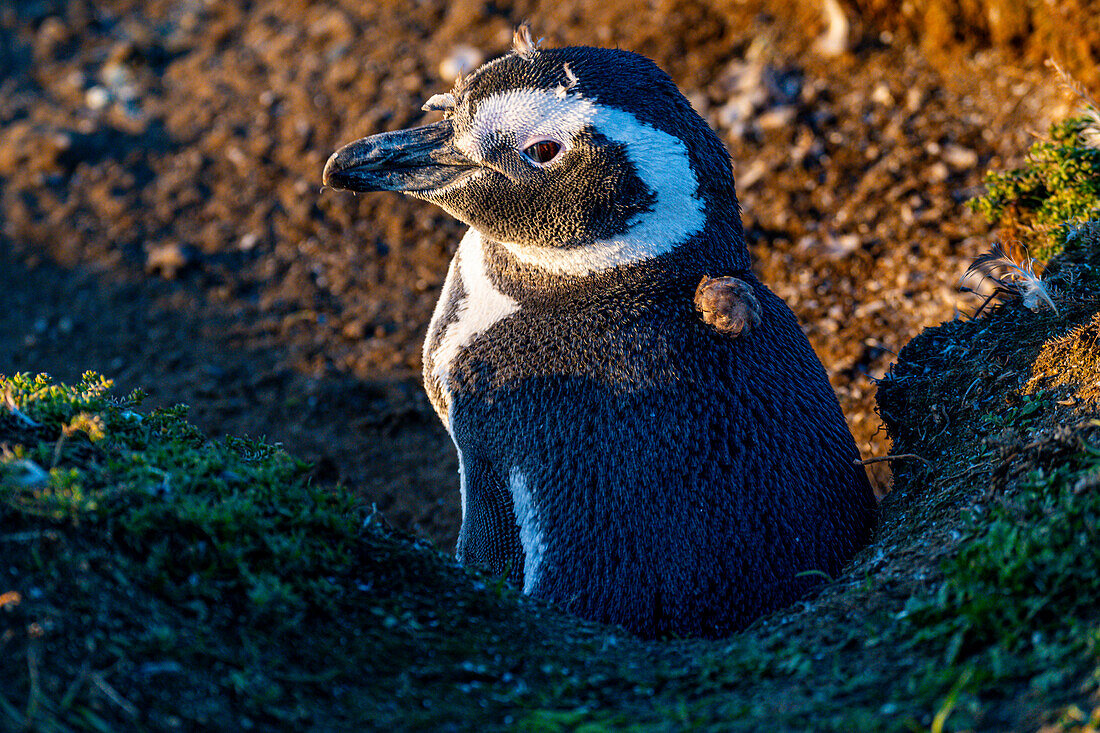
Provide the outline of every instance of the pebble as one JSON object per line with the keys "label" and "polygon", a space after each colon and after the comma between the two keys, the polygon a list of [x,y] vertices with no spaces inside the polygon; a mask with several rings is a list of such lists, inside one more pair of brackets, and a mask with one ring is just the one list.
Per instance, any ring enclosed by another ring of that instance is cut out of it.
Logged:
{"label": "pebble", "polygon": [[838,0],[823,0],[822,5],[822,10],[827,22],[826,32],[816,40],[813,47],[816,52],[827,57],[835,57],[846,53],[852,47],[851,36],[851,25],[849,20]]}
{"label": "pebble", "polygon": [[455,47],[441,62],[439,68],[439,73],[442,78],[452,83],[462,76],[472,71],[481,65],[484,59],[484,54],[478,49],[465,45]]}
{"label": "pebble", "polygon": [[858,249],[861,243],[858,235],[854,234],[847,234],[838,236],[830,235],[826,238],[825,245],[825,253],[829,256],[837,259],[845,257]]}
{"label": "pebble", "polygon": [[922,90],[917,87],[912,87],[906,93],[906,108],[909,113],[914,113],[920,110],[924,103],[924,95]]}
{"label": "pebble", "polygon": [[177,273],[193,261],[194,257],[189,248],[173,242],[152,247],[147,253],[145,267],[146,272],[158,274],[168,279],[174,279]]}
{"label": "pebble", "polygon": [[769,171],[769,167],[764,160],[757,158],[750,163],[745,171],[736,177],[736,186],[738,190],[746,190],[751,188],[757,183],[764,178]]}
{"label": "pebble", "polygon": [[106,108],[111,103],[111,96],[109,91],[104,86],[96,85],[86,91],[85,96],[85,103],[89,109],[100,111]]}
{"label": "pebble", "polygon": [[879,83],[874,89],[871,95],[871,99],[876,103],[886,107],[892,107],[895,102],[894,98],[890,91],[888,86],[884,83]]}
{"label": "pebble", "polygon": [[133,84],[134,78],[132,73],[126,65],[119,62],[113,61],[104,65],[101,70],[100,76],[106,86],[115,91]]}
{"label": "pebble", "polygon": [[796,108],[792,105],[784,105],[771,108],[761,113],[756,119],[757,126],[762,130],[774,130],[788,127],[795,121],[797,114]]}
{"label": "pebble", "polygon": [[259,241],[259,235],[254,232],[249,232],[242,236],[238,244],[238,248],[242,251],[250,251],[255,248]]}
{"label": "pebble", "polygon": [[900,217],[904,224],[911,226],[916,223],[916,217],[912,208],[907,204],[902,204],[899,210]]}
{"label": "pebble", "polygon": [[747,132],[749,119],[753,111],[753,104],[744,98],[735,97],[731,99],[719,109],[716,117],[718,127],[728,131],[733,138],[743,138]]}
{"label": "pebble", "polygon": [[974,167],[978,164],[979,156],[974,150],[960,146],[956,144],[948,144],[943,147],[942,154],[943,161],[953,169],[957,171],[966,170]]}
{"label": "pebble", "polygon": [[936,183],[945,181],[950,175],[950,171],[945,163],[941,161],[937,161],[927,168],[927,175],[929,180]]}
{"label": "pebble", "polygon": [[354,319],[342,325],[341,332],[344,337],[350,340],[359,340],[363,339],[367,331],[368,325],[363,319]]}

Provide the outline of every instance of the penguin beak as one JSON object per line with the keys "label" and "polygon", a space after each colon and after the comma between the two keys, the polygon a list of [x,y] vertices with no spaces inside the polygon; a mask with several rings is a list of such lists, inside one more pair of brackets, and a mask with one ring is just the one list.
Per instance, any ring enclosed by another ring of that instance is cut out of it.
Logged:
{"label": "penguin beak", "polygon": [[343,146],[328,159],[323,174],[323,184],[331,188],[362,192],[373,191],[398,191],[416,193],[439,189],[477,170],[478,164],[459,153],[451,144],[453,132],[450,120],[444,120],[416,128],[382,133],[361,139]]}

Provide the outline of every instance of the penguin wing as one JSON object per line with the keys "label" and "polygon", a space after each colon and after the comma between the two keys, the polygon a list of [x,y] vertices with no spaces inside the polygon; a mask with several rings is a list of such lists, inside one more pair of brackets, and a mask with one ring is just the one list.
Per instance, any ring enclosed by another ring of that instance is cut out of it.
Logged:
{"label": "penguin wing", "polygon": [[461,483],[463,495],[463,515],[456,555],[463,565],[475,564],[488,568],[493,574],[507,576],[508,581],[518,587],[523,587],[524,569],[524,555],[515,518],[512,497],[504,481],[492,468],[489,462],[477,456],[470,456],[464,451],[461,460]]}

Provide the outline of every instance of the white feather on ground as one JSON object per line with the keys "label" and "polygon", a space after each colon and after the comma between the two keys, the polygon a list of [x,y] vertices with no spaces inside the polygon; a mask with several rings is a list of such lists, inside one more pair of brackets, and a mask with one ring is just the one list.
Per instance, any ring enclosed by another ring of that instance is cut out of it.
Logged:
{"label": "white feather on ground", "polygon": [[[980,293],[981,286],[986,280],[992,284],[993,289],[974,313],[974,317],[980,315],[989,304],[995,300],[1005,302],[1019,297],[1030,310],[1037,312],[1044,303],[1057,313],[1058,311],[1048,289],[1041,278],[1044,267],[1042,263],[1031,258],[1023,245],[1013,242],[1006,244],[995,242],[989,251],[977,257],[964,274],[960,282],[961,291]],[[967,279],[978,279],[978,288],[972,288],[962,285]]]}

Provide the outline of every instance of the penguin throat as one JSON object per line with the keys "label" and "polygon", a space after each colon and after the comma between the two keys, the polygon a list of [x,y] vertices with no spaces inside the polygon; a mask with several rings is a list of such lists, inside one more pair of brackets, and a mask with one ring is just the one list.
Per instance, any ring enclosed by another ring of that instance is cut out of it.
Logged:
{"label": "penguin throat", "polygon": [[644,232],[642,236],[633,236],[633,227],[622,235],[606,240],[599,240],[590,244],[564,247],[543,246],[502,241],[498,242],[518,263],[555,275],[584,276],[650,260],[669,253],[688,241],[690,236],[677,240],[672,239],[654,240]]}

